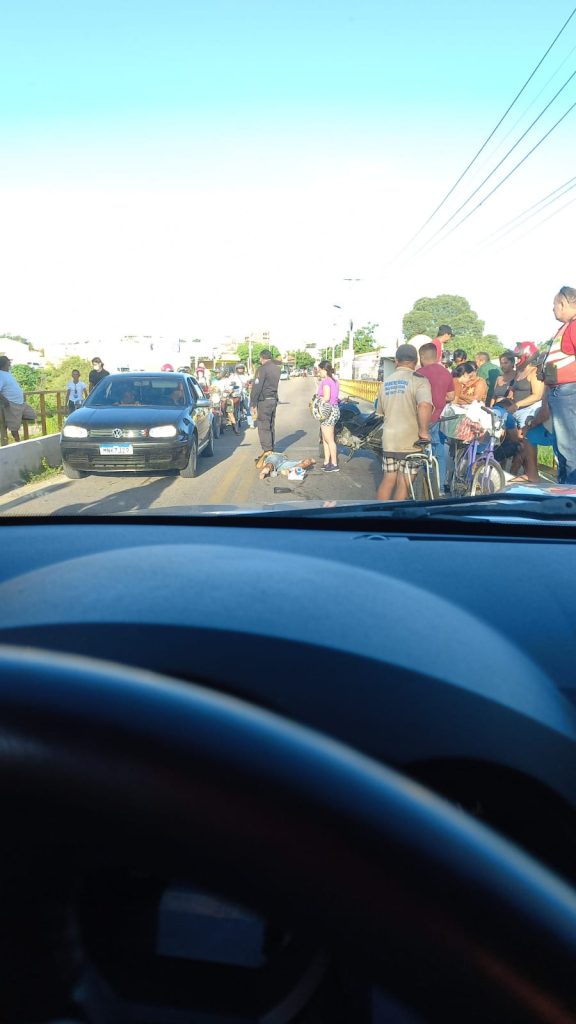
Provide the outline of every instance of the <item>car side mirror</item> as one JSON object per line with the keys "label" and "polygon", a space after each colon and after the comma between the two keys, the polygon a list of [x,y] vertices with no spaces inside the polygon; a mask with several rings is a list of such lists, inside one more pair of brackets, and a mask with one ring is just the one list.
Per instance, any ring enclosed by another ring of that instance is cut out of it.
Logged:
{"label": "car side mirror", "polygon": [[211,408],[212,404],[211,400],[207,398],[203,398],[201,399],[197,399],[195,403],[195,408]]}

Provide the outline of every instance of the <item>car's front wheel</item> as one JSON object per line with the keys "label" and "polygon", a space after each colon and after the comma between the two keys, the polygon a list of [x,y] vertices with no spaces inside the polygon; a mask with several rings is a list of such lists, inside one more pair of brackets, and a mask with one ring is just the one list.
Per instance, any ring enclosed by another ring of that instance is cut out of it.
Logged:
{"label": "car's front wheel", "polygon": [[192,439],[190,449],[188,461],[185,467],[180,470],[180,476],[186,478],[192,478],[196,476],[197,471],[198,449],[197,437],[195,435]]}
{"label": "car's front wheel", "polygon": [[63,471],[67,478],[72,479],[80,479],[86,476],[86,473],[71,466],[63,459],[62,461]]}

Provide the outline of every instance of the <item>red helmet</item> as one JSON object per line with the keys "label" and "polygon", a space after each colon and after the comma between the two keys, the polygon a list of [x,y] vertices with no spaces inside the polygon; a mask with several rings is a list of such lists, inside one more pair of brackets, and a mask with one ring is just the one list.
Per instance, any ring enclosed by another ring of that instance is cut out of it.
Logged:
{"label": "red helmet", "polygon": [[536,343],[529,341],[517,343],[514,349],[514,353],[518,358],[520,362],[524,362],[533,356],[537,354],[538,350]]}
{"label": "red helmet", "polygon": [[163,365],[162,364],[161,370],[164,372],[174,372],[174,368],[171,364],[167,363]]}

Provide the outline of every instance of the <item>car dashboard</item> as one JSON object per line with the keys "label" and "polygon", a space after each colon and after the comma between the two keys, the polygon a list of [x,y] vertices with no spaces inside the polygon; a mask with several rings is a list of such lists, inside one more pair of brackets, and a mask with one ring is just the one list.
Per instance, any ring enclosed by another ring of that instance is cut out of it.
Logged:
{"label": "car dashboard", "polygon": [[[329,528],[252,517],[241,519],[6,521],[0,573],[0,644],[23,651],[55,652],[154,672],[241,701],[330,738],[421,783],[511,839],[573,883],[576,879],[576,639],[571,617],[576,587],[576,545],[567,531],[532,536],[521,528],[471,523],[458,529],[331,521]],[[84,880],[78,903],[88,945],[96,952],[83,982],[91,992],[92,1019],[202,1021],[421,1021],[329,955],[323,942],[271,916],[255,912],[181,875],[156,875],[123,865]]]}

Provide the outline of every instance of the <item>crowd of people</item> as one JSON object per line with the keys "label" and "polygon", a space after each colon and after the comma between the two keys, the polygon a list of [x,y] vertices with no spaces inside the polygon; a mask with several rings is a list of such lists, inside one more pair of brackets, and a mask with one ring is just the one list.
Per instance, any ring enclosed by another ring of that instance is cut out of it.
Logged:
{"label": "crowd of people", "polygon": [[454,334],[448,325],[441,326],[435,339],[423,343],[418,349],[412,344],[400,345],[396,353],[396,370],[382,383],[376,404],[377,411],[383,418],[383,478],[376,495],[382,500],[402,500],[408,496],[410,475],[416,471],[408,456],[419,450],[419,444],[429,443],[439,466],[441,488],[449,489],[451,467],[448,441],[441,429],[442,414],[449,403],[460,410],[477,403],[496,412],[507,432],[495,454],[500,461],[510,460],[511,478],[539,483],[537,448],[550,445],[556,456],[558,481],[576,485],[576,289],[564,285],[554,297],[553,310],[560,327],[549,342],[539,347],[533,342],[522,342],[499,356],[499,370],[487,352],[477,352],[472,360],[463,349],[456,349],[451,358],[443,346]]}

